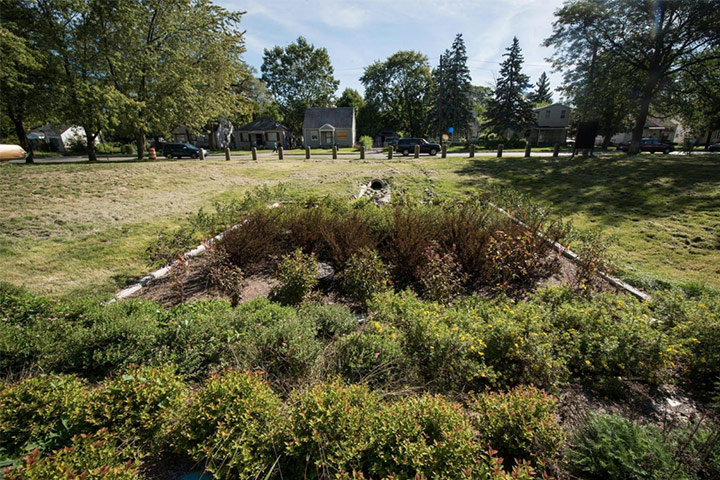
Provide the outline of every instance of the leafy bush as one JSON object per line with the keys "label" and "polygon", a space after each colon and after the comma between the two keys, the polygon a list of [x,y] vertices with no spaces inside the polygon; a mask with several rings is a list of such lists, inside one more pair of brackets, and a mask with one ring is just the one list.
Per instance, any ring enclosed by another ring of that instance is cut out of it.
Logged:
{"label": "leafy bush", "polygon": [[125,441],[139,442],[142,446],[158,448],[158,436],[167,411],[173,411],[181,405],[186,389],[185,384],[172,368],[142,367],[132,367],[119,374],[116,378],[106,381],[102,387],[92,393],[88,406],[90,413],[90,423],[97,427],[105,428]]}
{"label": "leafy bush", "polygon": [[285,459],[283,467],[283,475],[289,478],[305,478],[309,479],[330,478],[338,473],[362,470],[369,455],[376,455],[374,440],[376,433],[376,415],[381,406],[378,397],[365,386],[357,385],[345,386],[338,379],[330,383],[315,385],[302,392],[295,392],[290,401],[291,406],[287,423]]}
{"label": "leafy bush", "polygon": [[306,255],[299,248],[291,254],[283,256],[278,266],[278,271],[279,283],[270,294],[272,299],[286,305],[298,304],[307,296],[318,283],[317,272],[317,261],[314,254]]}
{"label": "leafy bush", "polygon": [[16,384],[4,384],[0,390],[0,459],[16,458],[37,448],[42,451],[48,451],[65,446],[74,435],[83,431],[87,422],[85,408],[88,398],[88,388],[85,382],[73,376],[60,375],[30,377]]}
{"label": "leafy bush", "polygon": [[373,145],[373,138],[369,136],[365,135],[359,138],[359,143],[367,150],[371,149]]}
{"label": "leafy bush", "polygon": [[169,264],[198,243],[198,235],[194,229],[185,226],[176,229],[174,232],[159,232],[154,241],[149,244],[145,251],[145,255],[148,265],[155,267]]}
{"label": "leafy bush", "polygon": [[486,392],[473,395],[469,407],[475,412],[471,417],[476,430],[484,442],[499,452],[497,454],[508,462],[512,460],[528,460],[536,463],[537,459],[543,461],[557,453],[564,446],[565,434],[554,416],[557,403],[557,399],[532,386],[519,386],[507,392]]}
{"label": "leafy bush", "polygon": [[670,478],[671,473],[678,469],[670,451],[665,445],[661,434],[657,428],[650,426],[637,426],[630,420],[621,416],[590,413],[585,426],[573,436],[568,456],[572,473],[589,480],[595,479],[620,478],[629,480]]}
{"label": "leafy bush", "polygon": [[425,251],[426,263],[419,267],[418,275],[422,289],[425,298],[432,301],[444,303],[449,303],[462,293],[465,277],[453,251],[441,254],[437,250],[437,245],[432,245]]}
{"label": "leafy bush", "polygon": [[125,144],[121,146],[120,151],[122,154],[127,155],[133,155],[137,154],[137,149],[136,145],[130,144]]}
{"label": "leafy bush", "polygon": [[324,339],[333,339],[350,333],[354,331],[358,328],[358,319],[346,306],[339,305],[302,304],[298,309],[297,314],[300,319],[313,325],[316,331],[317,337]]}
{"label": "leafy bush", "polygon": [[613,259],[608,249],[616,241],[612,238],[603,238],[600,232],[596,230],[585,233],[575,232],[574,237],[572,240],[574,252],[578,255],[580,261],[576,263],[577,268],[573,282],[573,287],[577,289],[585,291],[596,282],[601,272],[608,273],[612,273]]}
{"label": "leafy bush", "polygon": [[11,480],[84,479],[93,480],[105,479],[110,480],[134,480],[140,477],[138,455],[126,446],[121,448],[112,437],[108,437],[104,428],[93,435],[83,434],[74,437],[72,445],[58,450],[47,456],[43,456],[37,449],[23,459],[23,464],[17,468],[6,472],[6,479]]}
{"label": "leafy bush", "polygon": [[345,265],[345,269],[337,276],[344,294],[354,301],[363,304],[375,294],[388,289],[392,284],[387,267],[374,250],[363,249],[351,256]]}
{"label": "leafy bush", "polygon": [[219,477],[257,478],[268,472],[275,462],[277,453],[281,447],[278,435],[282,413],[281,401],[259,375],[230,369],[211,379],[193,396],[189,405],[178,412],[174,427],[178,433],[174,447],[188,454],[195,460],[206,464],[208,470]]}

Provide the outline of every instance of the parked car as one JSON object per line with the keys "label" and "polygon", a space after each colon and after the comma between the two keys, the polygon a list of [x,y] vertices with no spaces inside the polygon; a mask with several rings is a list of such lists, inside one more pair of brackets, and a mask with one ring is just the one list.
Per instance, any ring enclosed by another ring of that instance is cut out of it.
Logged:
{"label": "parked car", "polygon": [[712,152],[720,152],[720,143],[716,143],[714,144],[710,144],[707,149]]}
{"label": "parked car", "polygon": [[165,143],[162,148],[163,154],[166,158],[180,158],[184,156],[192,158],[199,158],[200,154],[200,148],[199,148],[187,143]]}
{"label": "parked car", "polygon": [[436,155],[441,149],[440,144],[430,143],[422,138],[402,138],[398,140],[397,147],[397,151],[406,156],[414,152],[415,145],[419,145],[420,149],[420,153],[427,153],[430,155]]}
{"label": "parked car", "polygon": [[[640,149],[641,152],[648,152],[652,153],[659,152],[667,154],[675,150],[673,144],[663,143],[656,139],[650,138],[645,138],[641,140]],[[626,142],[618,145],[617,149],[625,152],[629,151],[630,142]]]}

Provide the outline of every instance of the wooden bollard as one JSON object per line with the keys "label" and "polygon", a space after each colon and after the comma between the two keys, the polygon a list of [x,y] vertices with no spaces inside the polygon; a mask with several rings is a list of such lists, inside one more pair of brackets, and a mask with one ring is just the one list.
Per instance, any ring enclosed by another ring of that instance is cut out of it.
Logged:
{"label": "wooden bollard", "polygon": [[226,161],[230,161],[231,159],[230,149],[231,148],[227,147],[225,149],[225,157]]}
{"label": "wooden bollard", "polygon": [[420,148],[420,146],[419,145],[415,145],[414,150],[414,158],[419,158]]}
{"label": "wooden bollard", "polygon": [[554,146],[553,155],[554,158],[558,157],[559,153],[560,146],[557,142]]}
{"label": "wooden bollard", "polygon": [[251,151],[252,155],[252,159],[253,161],[257,161],[257,149],[256,147],[252,147]]}
{"label": "wooden bollard", "polygon": [[474,158],[475,154],[475,146],[476,145],[472,144],[470,146],[469,158]]}
{"label": "wooden bollard", "polygon": [[278,148],[278,156],[279,160],[283,160],[284,159],[284,155],[283,148],[284,147],[280,146]]}
{"label": "wooden bollard", "polygon": [[447,144],[442,144],[441,149],[441,156],[442,158],[446,158],[447,156]]}
{"label": "wooden bollard", "polygon": [[338,149],[337,145],[334,145],[332,148],[332,158],[336,160],[338,155]]}
{"label": "wooden bollard", "polygon": [[390,159],[392,159],[393,155],[393,147],[392,145],[388,145],[388,154],[387,158]]}
{"label": "wooden bollard", "polygon": [[205,160],[205,152],[204,148],[200,148],[199,151],[199,159],[201,160]]}
{"label": "wooden bollard", "polygon": [[305,160],[310,159],[310,148],[311,147],[307,146],[305,148]]}
{"label": "wooden bollard", "polygon": [[362,145],[360,147],[360,160],[365,159],[365,147],[366,146]]}
{"label": "wooden bollard", "polygon": [[531,147],[530,143],[526,143],[525,151],[524,156],[525,158],[529,158],[531,155]]}
{"label": "wooden bollard", "polygon": [[503,151],[503,144],[498,144],[497,156],[498,158],[502,157]]}

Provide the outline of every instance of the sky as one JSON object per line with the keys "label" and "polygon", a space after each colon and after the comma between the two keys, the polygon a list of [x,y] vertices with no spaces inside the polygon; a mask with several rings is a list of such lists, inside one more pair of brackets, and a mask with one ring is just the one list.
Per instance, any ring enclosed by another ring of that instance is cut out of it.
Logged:
{"label": "sky", "polygon": [[[553,71],[547,59],[554,51],[540,45],[551,33],[554,11],[562,5],[563,0],[396,0],[392,1],[366,0],[275,0],[271,1],[216,0],[217,4],[236,11],[246,11],[240,26],[245,30],[246,62],[260,71],[264,49],[279,45],[284,46],[303,36],[311,43],[328,51],[336,79],[340,81],[338,95],[346,88],[353,88],[363,93],[363,87],[359,80],[365,67],[378,60],[384,60],[398,50],[415,50],[427,55],[431,67],[437,66],[440,54],[450,47],[457,33],[462,33],[467,48],[468,64],[474,85],[493,86],[502,56],[514,36],[518,37],[525,60],[524,71],[534,84],[544,70],[548,75],[553,89],[561,84],[561,75]],[[553,92],[554,101],[559,99],[558,92]]]}

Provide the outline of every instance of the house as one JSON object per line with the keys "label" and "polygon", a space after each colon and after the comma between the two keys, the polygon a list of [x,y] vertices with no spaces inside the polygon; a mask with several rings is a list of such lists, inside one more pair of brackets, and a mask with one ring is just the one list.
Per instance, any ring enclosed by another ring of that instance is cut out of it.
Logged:
{"label": "house", "polygon": [[558,103],[553,104],[540,107],[534,109],[536,116],[536,124],[531,128],[529,140],[532,146],[547,146],[557,144],[565,145],[569,127],[571,108]]}
{"label": "house", "polygon": [[398,141],[400,137],[398,133],[394,130],[390,128],[382,128],[375,136],[373,142],[373,146],[378,147],[382,147],[387,146],[388,142],[392,143]]}
{"label": "house", "polygon": [[[38,126],[31,129],[27,136],[32,143],[34,149],[42,150],[45,149],[65,153],[72,149],[73,145],[80,142],[86,143],[86,134],[84,128],[80,126],[60,125],[56,126],[49,124],[42,126]],[[99,143],[99,138],[96,138],[95,142]]]}
{"label": "house", "polygon": [[178,126],[172,132],[172,141],[176,143],[188,143],[198,147],[210,148],[210,136],[205,132],[186,126]]}
{"label": "house", "polygon": [[[682,144],[689,132],[678,120],[648,115],[643,130],[642,138],[653,138],[666,143]],[[632,136],[632,132],[625,132],[614,135],[611,139],[611,143],[617,145],[623,143],[631,142]]]}
{"label": "house", "polygon": [[305,112],[303,127],[304,142],[306,146],[315,147],[331,147],[334,145],[341,147],[350,147],[354,146],[356,135],[356,130],[355,111],[353,107],[338,107],[334,108],[308,108]]}
{"label": "house", "polygon": [[268,147],[272,147],[274,143],[285,148],[289,147],[292,139],[292,134],[289,128],[269,118],[259,118],[233,131],[233,139],[238,148],[250,148],[254,146],[259,148]]}

